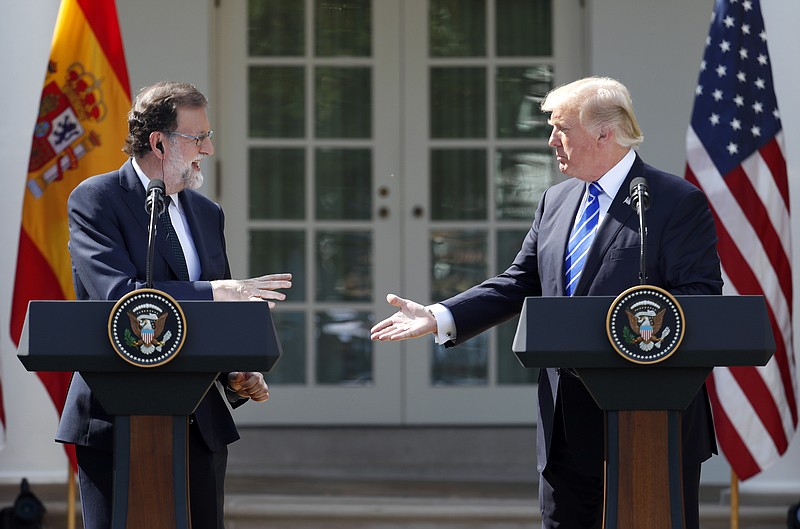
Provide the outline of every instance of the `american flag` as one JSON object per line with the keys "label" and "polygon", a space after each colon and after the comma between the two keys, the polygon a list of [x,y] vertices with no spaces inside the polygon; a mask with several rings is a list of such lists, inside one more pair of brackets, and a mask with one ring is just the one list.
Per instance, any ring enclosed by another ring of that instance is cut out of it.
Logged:
{"label": "american flag", "polygon": [[708,382],[718,440],[722,450],[739,479],[747,479],[767,468],[785,452],[797,426],[797,390],[795,378],[796,367],[792,341],[792,295],[789,186],[784,156],[782,127],[774,90],[765,29],[758,0],[716,0],[696,90],[693,114],[687,134],[687,161],[686,178],[705,190],[715,217],[725,284],[724,294],[764,295],[778,350],[766,367],[715,368]]}

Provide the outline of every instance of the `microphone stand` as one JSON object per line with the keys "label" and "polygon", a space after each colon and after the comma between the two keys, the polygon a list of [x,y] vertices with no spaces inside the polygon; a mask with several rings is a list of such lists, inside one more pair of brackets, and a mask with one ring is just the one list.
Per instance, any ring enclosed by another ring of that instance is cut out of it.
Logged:
{"label": "microphone stand", "polygon": [[150,215],[147,251],[146,268],[146,283],[145,287],[149,289],[153,289],[153,278],[152,265],[154,257],[156,229],[156,222],[159,215],[159,207],[155,204],[150,209]]}
{"label": "microphone stand", "polygon": [[146,265],[146,288],[153,289],[153,274],[152,267],[155,249],[156,223],[157,219],[164,211],[164,202],[165,186],[162,180],[155,179],[150,181],[147,188],[145,205],[145,209],[150,218],[149,222],[147,252]]}
{"label": "microphone stand", "polygon": [[641,285],[645,285],[647,281],[646,272],[646,265],[647,261],[646,257],[647,239],[647,234],[645,218],[645,209],[643,205],[641,189],[638,189],[639,199],[637,208],[639,219],[640,251],[640,270],[639,277]]}
{"label": "microphone stand", "polygon": [[636,210],[639,220],[640,252],[640,274],[639,272],[640,285],[645,285],[647,281],[646,270],[647,258],[646,260],[647,237],[647,232],[645,216],[645,212],[649,205],[649,195],[646,180],[642,177],[638,177],[633,179],[630,186],[629,196],[631,201],[631,206]]}

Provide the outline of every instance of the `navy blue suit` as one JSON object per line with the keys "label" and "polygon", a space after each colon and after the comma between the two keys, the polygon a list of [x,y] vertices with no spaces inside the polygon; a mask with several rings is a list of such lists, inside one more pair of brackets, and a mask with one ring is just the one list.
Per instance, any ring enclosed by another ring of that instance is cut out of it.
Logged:
{"label": "navy blue suit", "polygon": [[[89,178],[76,187],[68,199],[69,244],[77,299],[116,300],[128,292],[145,286],[149,214],[144,210],[145,190],[130,160],[117,171]],[[157,233],[152,271],[154,288],[165,292],[178,300],[213,300],[210,280],[231,278],[223,231],[225,218],[219,206],[196,191],[186,190],[177,194],[201,263],[200,282],[179,281],[174,254],[163,232]],[[228,443],[238,440],[239,436],[222,394],[213,385],[196,410],[190,428],[190,485],[192,492],[193,527],[219,527],[208,515],[195,514],[196,507],[221,502]],[[105,453],[109,462],[113,444],[113,417],[105,413],[79,373],[74,373],[56,436],[56,441],[78,445],[79,465],[82,453],[87,454],[81,447],[92,449],[101,460],[92,465],[86,457],[87,471],[101,472]],[[193,482],[203,475],[217,484],[216,490],[205,491]],[[233,406],[246,402],[226,390],[226,395]],[[221,511],[213,516],[221,521]],[[104,482],[110,475],[98,479]],[[110,489],[100,493],[110,495]]]}
{"label": "navy blue suit", "polygon": [[[643,176],[649,184],[651,202],[647,211],[648,243],[647,283],[677,294],[721,294],[722,286],[714,221],[703,193],[685,180],[645,164],[638,156],[612,203],[594,239],[574,296],[615,296],[628,288],[639,284],[640,256],[637,214],[625,201],[631,180]],[[565,296],[564,257],[568,238],[585,189],[584,181],[570,179],[548,189],[542,196],[530,231],[512,265],[503,273],[443,302],[453,315],[457,332],[457,344],[519,314],[524,298],[530,296]],[[539,383],[539,419],[537,431],[537,461],[539,472],[545,471],[554,454],[554,437],[557,458],[568,452],[569,464],[579,468],[579,474],[603,480],[604,416],[578,378],[561,370],[541,369]],[[707,393],[703,387],[683,415],[683,466],[697,468],[717,450]],[[687,505],[687,511],[697,508],[695,496],[693,505]]]}

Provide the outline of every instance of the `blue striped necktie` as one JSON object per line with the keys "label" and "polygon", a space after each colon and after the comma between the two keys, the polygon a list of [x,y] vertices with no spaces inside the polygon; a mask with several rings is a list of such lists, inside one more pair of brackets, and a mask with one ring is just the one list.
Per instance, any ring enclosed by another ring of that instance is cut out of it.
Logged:
{"label": "blue striped necktie", "polygon": [[566,294],[571,297],[574,293],[585,263],[587,255],[599,223],[599,195],[603,193],[602,187],[596,182],[592,182],[589,186],[589,190],[584,208],[572,231],[568,242],[565,263]]}

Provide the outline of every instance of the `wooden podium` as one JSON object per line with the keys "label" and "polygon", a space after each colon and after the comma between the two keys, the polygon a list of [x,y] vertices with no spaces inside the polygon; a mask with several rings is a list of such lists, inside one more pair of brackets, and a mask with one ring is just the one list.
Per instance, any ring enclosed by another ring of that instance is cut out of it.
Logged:
{"label": "wooden podium", "polygon": [[[524,366],[534,368],[557,367],[574,369],[606,416],[606,451],[604,529],[680,529],[685,527],[683,511],[681,440],[681,414],[701,388],[714,366],[765,365],[774,353],[775,344],[764,299],[760,296],[675,296],[685,315],[685,333],[682,342],[673,354],[659,363],[643,365],[629,361],[613,349],[606,330],[606,317],[615,297],[532,297],[525,300],[512,349]],[[580,328],[565,332],[555,332],[573,322],[581,322]]]}
{"label": "wooden podium", "polygon": [[282,354],[267,303],[245,302],[184,301],[179,304],[186,318],[186,336],[181,350],[171,361],[157,367],[142,368],[128,362],[115,352],[109,339],[108,322],[116,303],[104,301],[32,301],[29,305],[17,356],[28,371],[79,371],[106,412],[115,416],[114,441],[114,490],[112,529],[189,529],[191,525],[188,503],[188,419],[208,390],[215,391],[214,383],[220,372],[239,371],[269,371]]}

